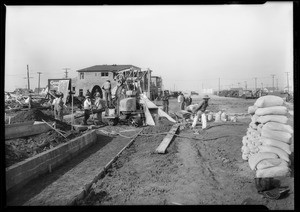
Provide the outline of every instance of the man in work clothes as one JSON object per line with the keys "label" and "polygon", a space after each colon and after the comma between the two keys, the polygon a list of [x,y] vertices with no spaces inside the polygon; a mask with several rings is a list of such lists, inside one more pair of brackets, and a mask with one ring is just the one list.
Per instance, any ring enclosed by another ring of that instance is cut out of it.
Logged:
{"label": "man in work clothes", "polygon": [[199,103],[199,106],[194,109],[193,110],[194,115],[196,112],[196,116],[194,118],[191,128],[194,129],[196,125],[198,120],[199,120],[199,116],[200,118],[203,112],[204,113],[206,109],[208,106],[208,100],[210,99],[208,95],[206,95],[203,97],[203,101]]}
{"label": "man in work clothes", "polygon": [[63,93],[59,93],[59,95],[55,103],[57,114],[57,119],[61,121],[63,121],[63,111],[64,103],[62,99],[63,97]]}
{"label": "man in work clothes", "polygon": [[98,124],[101,124],[102,122],[102,112],[105,111],[105,104],[104,100],[102,100],[99,91],[98,94],[97,92],[95,96],[95,100],[94,104],[97,111],[96,113],[98,122]]}
{"label": "man in work clothes", "polygon": [[103,84],[102,88],[104,91],[105,100],[108,108],[109,107],[111,106],[111,85],[110,80],[108,80]]}
{"label": "man in work clothes", "polygon": [[192,101],[191,95],[190,95],[186,98],[185,103],[186,105],[184,106],[189,107],[187,106],[191,105]]}
{"label": "man in work clothes", "polygon": [[85,100],[84,103],[84,114],[83,125],[87,125],[87,121],[90,115],[91,107],[92,105],[91,100],[89,95],[87,95]]}
{"label": "man in work clothes", "polygon": [[184,97],[182,93],[180,92],[178,97],[178,101],[180,110],[184,110]]}
{"label": "man in work clothes", "polygon": [[168,113],[169,102],[169,98],[166,92],[164,91],[162,99],[163,103],[163,111],[167,113]]}

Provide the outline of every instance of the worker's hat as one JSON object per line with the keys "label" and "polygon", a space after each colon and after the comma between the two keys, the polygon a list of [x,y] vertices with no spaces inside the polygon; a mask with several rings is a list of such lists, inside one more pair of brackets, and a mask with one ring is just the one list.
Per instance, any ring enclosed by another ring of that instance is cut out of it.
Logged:
{"label": "worker's hat", "polygon": [[101,97],[100,93],[98,91],[95,96],[96,97]]}
{"label": "worker's hat", "polygon": [[206,95],[202,98],[205,99],[209,99],[211,98],[207,95]]}

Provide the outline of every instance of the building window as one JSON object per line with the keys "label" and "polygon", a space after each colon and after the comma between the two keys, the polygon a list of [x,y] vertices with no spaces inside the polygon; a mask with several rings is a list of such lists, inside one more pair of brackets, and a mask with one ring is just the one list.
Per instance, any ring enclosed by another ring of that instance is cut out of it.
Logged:
{"label": "building window", "polygon": [[108,77],[108,72],[106,73],[101,73],[101,77]]}
{"label": "building window", "polygon": [[79,89],[79,96],[83,96],[83,89]]}
{"label": "building window", "polygon": [[80,73],[80,79],[84,79],[84,73]]}

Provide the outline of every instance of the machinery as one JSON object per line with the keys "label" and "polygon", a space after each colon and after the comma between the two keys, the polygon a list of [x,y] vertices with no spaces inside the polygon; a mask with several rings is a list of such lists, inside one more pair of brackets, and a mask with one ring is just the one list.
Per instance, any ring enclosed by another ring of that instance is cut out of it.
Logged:
{"label": "machinery", "polygon": [[112,107],[106,109],[105,114],[102,118],[104,122],[108,123],[110,125],[115,125],[120,122],[137,127],[142,126],[145,120],[144,110],[143,106],[140,102],[140,97],[139,97],[142,92],[140,84],[140,80],[146,73],[134,71],[132,70],[130,74],[123,73],[121,72],[115,77],[118,82],[116,92],[112,101]]}

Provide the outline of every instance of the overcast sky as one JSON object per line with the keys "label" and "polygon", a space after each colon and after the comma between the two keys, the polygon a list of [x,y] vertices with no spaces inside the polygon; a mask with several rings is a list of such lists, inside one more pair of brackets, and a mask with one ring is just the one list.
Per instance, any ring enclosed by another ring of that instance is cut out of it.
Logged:
{"label": "overcast sky", "polygon": [[12,91],[18,87],[27,87],[26,72],[26,65],[29,64],[31,89],[38,86],[38,72],[42,72],[41,77],[41,87],[46,86],[48,78],[61,78],[65,77],[63,68],[70,68],[68,77],[77,77],[77,70],[95,65],[110,64],[130,64],[143,68],[149,68],[153,70],[153,75],[162,76],[165,89],[188,90],[194,90],[198,91],[202,88],[209,88],[218,89],[219,77],[222,90],[230,87],[244,86],[246,81],[249,89],[254,87],[254,77],[257,77],[257,86],[260,87],[262,82],[268,86],[272,86],[272,74],[275,74],[274,85],[281,87],[286,86],[288,75],[284,72],[289,72],[289,83],[292,84],[293,76],[293,7],[292,2],[269,2],[263,5],[208,5],[186,6],[8,6],[6,20],[5,91]]}

